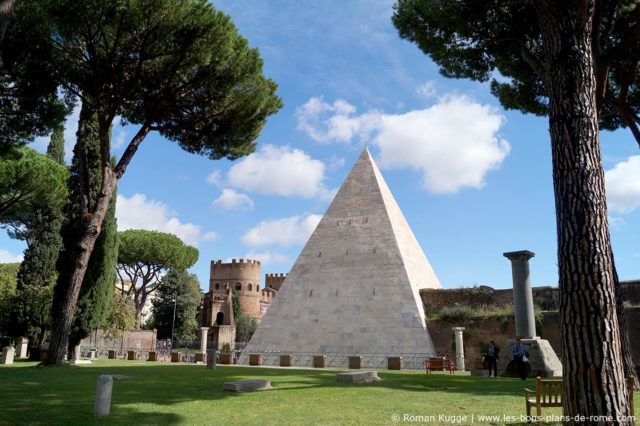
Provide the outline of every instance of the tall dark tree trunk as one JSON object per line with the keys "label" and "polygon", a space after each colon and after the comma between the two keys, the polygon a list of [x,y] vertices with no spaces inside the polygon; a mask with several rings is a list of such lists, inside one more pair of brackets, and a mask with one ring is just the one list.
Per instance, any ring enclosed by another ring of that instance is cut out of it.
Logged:
{"label": "tall dark tree trunk", "polygon": [[[630,414],[627,398],[617,310],[611,245],[608,227],[603,171],[600,155],[596,90],[591,40],[595,0],[578,0],[559,2],[552,0],[540,0],[535,2],[544,39],[544,65],[547,77],[545,81],[550,102],[549,114],[557,223],[560,306],[562,344],[564,414],[568,416],[609,416],[618,424],[630,424],[624,417]],[[573,419],[569,423],[585,423]],[[586,421],[591,424],[606,422]]]}
{"label": "tall dark tree trunk", "polygon": [[55,290],[52,313],[53,320],[52,335],[47,364],[63,364],[64,356],[69,343],[69,335],[81,286],[88,266],[88,262],[99,234],[117,183],[115,176],[109,165],[103,172],[104,182],[95,212],[86,215],[82,231],[75,248],[73,267],[68,271],[61,271]]}
{"label": "tall dark tree trunk", "polygon": [[11,17],[15,8],[16,0],[0,0],[0,68],[2,68],[2,45],[7,28]]}

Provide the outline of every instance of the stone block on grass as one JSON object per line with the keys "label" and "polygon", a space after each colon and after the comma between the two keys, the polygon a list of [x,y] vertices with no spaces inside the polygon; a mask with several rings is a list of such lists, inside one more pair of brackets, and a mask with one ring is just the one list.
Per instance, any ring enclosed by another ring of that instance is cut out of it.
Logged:
{"label": "stone block on grass", "polygon": [[380,379],[377,374],[377,371],[369,370],[363,371],[338,373],[337,377],[337,381],[341,383],[359,384],[376,382],[382,379]]}
{"label": "stone block on grass", "polygon": [[243,392],[263,390],[271,388],[271,382],[266,380],[260,379],[251,379],[249,380],[242,380],[230,382],[225,382],[223,386],[223,391],[236,392]]}

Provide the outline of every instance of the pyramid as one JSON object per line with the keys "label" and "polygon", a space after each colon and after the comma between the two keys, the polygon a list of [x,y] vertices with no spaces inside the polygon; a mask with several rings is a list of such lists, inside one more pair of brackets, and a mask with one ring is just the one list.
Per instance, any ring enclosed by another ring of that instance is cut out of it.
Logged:
{"label": "pyramid", "polygon": [[362,355],[369,354],[403,355],[416,354],[435,355],[434,347],[425,325],[423,306],[419,293],[419,288],[441,288],[440,283],[369,152],[365,148],[298,258],[273,302],[243,353],[322,354]]}

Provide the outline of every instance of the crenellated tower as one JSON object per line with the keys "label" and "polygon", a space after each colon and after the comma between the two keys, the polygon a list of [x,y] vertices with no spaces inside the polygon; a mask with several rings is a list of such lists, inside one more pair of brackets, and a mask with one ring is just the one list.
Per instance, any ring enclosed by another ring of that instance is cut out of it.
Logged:
{"label": "crenellated tower", "polygon": [[221,291],[228,292],[228,289],[234,290],[239,296],[242,314],[260,320],[260,301],[261,297],[260,286],[261,266],[259,261],[247,259],[232,259],[232,262],[225,263],[221,260],[215,260],[211,261],[210,273],[209,292],[214,295]]}

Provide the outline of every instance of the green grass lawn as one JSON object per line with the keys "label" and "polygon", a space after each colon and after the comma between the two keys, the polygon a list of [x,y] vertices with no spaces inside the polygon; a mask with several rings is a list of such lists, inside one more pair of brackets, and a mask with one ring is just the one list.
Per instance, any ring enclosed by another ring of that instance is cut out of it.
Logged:
{"label": "green grass lawn", "polygon": [[[467,416],[467,420],[457,424],[470,424],[472,415],[475,424],[504,424],[503,420],[490,422],[478,420],[480,415],[519,416],[525,414],[523,387],[534,387],[534,380],[471,377],[467,374],[436,373],[428,376],[422,372],[404,371],[400,372],[380,371],[381,382],[363,385],[336,384],[336,370],[309,370],[220,366],[212,371],[201,365],[182,365],[136,361],[99,360],[90,365],[49,368],[36,367],[33,362],[18,362],[12,366],[0,366],[0,424],[182,424],[261,424],[270,425],[293,424],[394,424],[392,415],[400,415],[400,424],[453,424],[447,421],[438,421],[438,415]],[[131,380],[114,382],[111,416],[95,420],[92,415],[96,379],[100,374],[118,374],[134,376]],[[272,382],[272,390],[238,394],[221,391],[223,381],[262,377]],[[404,421],[404,414],[411,416],[435,416],[435,422]],[[543,414],[561,414],[560,409],[547,409]]]}

